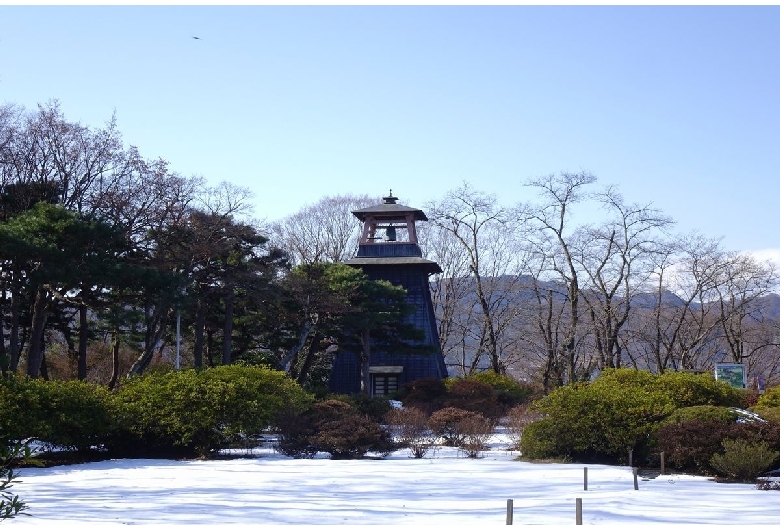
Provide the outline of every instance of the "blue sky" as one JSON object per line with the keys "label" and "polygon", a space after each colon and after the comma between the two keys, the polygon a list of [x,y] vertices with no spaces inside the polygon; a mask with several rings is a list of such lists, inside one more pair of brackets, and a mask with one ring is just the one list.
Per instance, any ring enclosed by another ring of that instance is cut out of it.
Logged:
{"label": "blue sky", "polygon": [[523,184],[528,178],[564,171],[590,170],[602,184],[617,184],[628,201],[650,202],[678,221],[678,229],[723,238],[724,247],[735,250],[780,249],[777,214],[780,191],[780,7],[690,6],[450,6],[166,6],[0,6],[0,101],[29,107],[58,98],[68,119],[99,127],[115,112],[126,144],[136,145],[146,157],[165,157],[181,175],[202,175],[215,184],[224,179],[255,190],[257,217],[271,220],[290,214],[326,195],[351,193],[381,196],[390,188],[406,203],[417,207],[466,181],[487,192],[496,193],[506,206],[533,198]]}

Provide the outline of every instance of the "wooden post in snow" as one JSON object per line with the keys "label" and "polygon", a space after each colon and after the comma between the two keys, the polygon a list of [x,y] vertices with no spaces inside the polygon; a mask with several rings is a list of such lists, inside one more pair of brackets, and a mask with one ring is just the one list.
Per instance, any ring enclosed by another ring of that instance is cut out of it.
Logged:
{"label": "wooden post in snow", "polygon": [[580,498],[576,498],[576,505],[575,524],[578,525],[582,525],[582,499]]}

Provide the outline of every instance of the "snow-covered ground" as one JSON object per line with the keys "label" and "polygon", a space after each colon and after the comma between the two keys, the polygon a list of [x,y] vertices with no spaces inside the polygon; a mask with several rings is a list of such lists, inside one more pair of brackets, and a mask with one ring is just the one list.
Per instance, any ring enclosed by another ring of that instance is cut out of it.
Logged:
{"label": "snow-covered ground", "polygon": [[5,522],[10,527],[44,526],[51,528],[115,528],[126,525],[145,525],[149,528],[196,527],[255,528],[260,525],[465,525],[471,528],[506,525],[507,499],[513,499],[515,524],[574,525],[576,498],[582,498],[583,525],[671,524],[780,525],[780,491],[760,491],[750,484],[718,484],[706,478],[673,473],[639,481],[639,489],[634,491],[633,474],[629,467],[588,465],[588,491],[583,488],[583,464],[540,464],[515,461],[517,453],[507,450],[508,442],[499,438],[481,459],[468,459],[453,448],[443,448],[423,459],[410,458],[407,451],[399,451],[384,460],[332,461],[325,456],[311,460],[286,458],[269,449],[255,449],[250,458],[208,461],[118,460],[40,469],[21,469],[21,481],[10,490],[29,504],[29,516]]}

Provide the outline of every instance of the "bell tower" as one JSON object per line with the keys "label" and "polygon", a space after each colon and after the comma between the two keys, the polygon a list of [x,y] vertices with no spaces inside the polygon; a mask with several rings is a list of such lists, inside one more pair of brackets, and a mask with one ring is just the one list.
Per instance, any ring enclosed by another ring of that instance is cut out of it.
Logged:
{"label": "bell tower", "polygon": [[[416,221],[428,221],[422,210],[398,204],[391,191],[380,204],[351,212],[364,224],[356,256],[344,263],[363,270],[371,280],[381,279],[404,287],[407,292],[406,301],[415,308],[409,319],[410,323],[424,333],[424,338],[415,345],[428,347],[432,354],[399,354],[372,348],[371,363],[369,367],[371,395],[385,395],[399,389],[402,384],[421,378],[446,378],[447,372],[440,345],[429,285],[429,275],[443,272],[437,263],[423,258],[418,242],[416,227]],[[360,366],[353,352],[339,352],[334,360],[330,381],[331,391],[338,393],[358,393],[360,388]]]}

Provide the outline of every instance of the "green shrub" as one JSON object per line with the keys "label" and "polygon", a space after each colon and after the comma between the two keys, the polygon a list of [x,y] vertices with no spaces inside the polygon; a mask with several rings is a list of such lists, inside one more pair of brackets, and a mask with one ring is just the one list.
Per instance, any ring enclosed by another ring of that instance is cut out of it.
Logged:
{"label": "green shrub", "polygon": [[570,460],[570,444],[559,436],[559,424],[553,421],[549,418],[543,418],[529,424],[524,428],[522,436],[520,440],[520,449],[523,457],[530,460],[544,460],[551,459]]}
{"label": "green shrub", "polygon": [[685,372],[665,372],[655,377],[652,388],[665,394],[672,400],[676,408],[688,407],[700,405],[707,405],[733,407],[745,407],[745,394],[742,389],[737,389],[724,382],[715,380],[710,373],[700,374]]}
{"label": "green shrub", "polygon": [[694,420],[701,420],[707,422],[713,421],[724,423],[735,423],[739,416],[735,411],[728,407],[724,407],[709,405],[697,405],[699,406],[684,407],[673,411],[667,418],[662,421],[660,425],[673,424],[677,424]]}
{"label": "green shrub", "polygon": [[[531,458],[570,458],[585,461],[616,463],[623,461],[629,449],[633,449],[635,460],[641,461],[649,456],[652,441],[651,435],[661,421],[678,408],[701,405],[733,406],[740,403],[742,397],[739,390],[717,381],[709,375],[671,372],[658,375],[631,369],[614,369],[605,371],[591,383],[582,383],[559,388],[534,403],[531,410],[543,415],[543,426],[532,428],[533,424],[526,427],[521,445],[524,456]],[[555,438],[551,440],[539,439],[547,436]]]}
{"label": "green shrub", "polygon": [[110,407],[110,392],[105,386],[79,381],[46,381],[38,379],[30,382],[39,387],[42,398],[41,408],[46,418],[47,429],[38,436],[40,440],[53,447],[85,451],[102,446],[109,438],[115,426]]}
{"label": "green shrub", "polygon": [[525,403],[533,396],[535,392],[534,388],[530,385],[519,382],[509,376],[498,374],[493,371],[486,371],[467,377],[467,380],[474,380],[488,385],[493,389],[498,400],[506,409]]}
{"label": "green shrub", "polygon": [[302,390],[298,384],[280,371],[260,366],[229,365],[214,367],[199,374],[208,384],[225,385],[227,390],[219,404],[219,420],[223,435],[231,437],[255,436],[274,426],[274,422],[281,412],[302,412],[313,402],[312,396]]}
{"label": "green shrub", "polygon": [[123,384],[116,397],[123,432],[113,441],[112,450],[134,456],[205,455],[218,449],[224,440],[220,434],[219,411],[229,388],[223,383],[208,384],[194,369],[150,374],[131,379]]}
{"label": "green shrub", "polygon": [[780,408],[780,386],[776,386],[768,389],[759,397],[755,407],[770,408]]}
{"label": "green shrub", "polygon": [[711,466],[722,474],[721,475],[734,480],[745,481],[753,481],[763,472],[770,468],[780,455],[778,451],[774,450],[765,442],[747,442],[742,439],[727,439],[722,442],[723,452],[713,455],[711,459]]}
{"label": "green shrub", "polygon": [[756,406],[751,409],[751,411],[757,414],[762,418],[766,420],[775,422],[776,423],[780,423],[780,407],[768,407]]}
{"label": "green shrub", "polygon": [[780,422],[780,386],[775,386],[765,391],[758,399],[754,407],[751,408],[752,411],[758,414],[765,419]]}
{"label": "green shrub", "polygon": [[0,429],[0,445],[11,446],[25,440],[39,440],[42,433],[46,433],[47,427],[45,414],[42,408],[43,402],[40,385],[36,385],[34,381],[25,377],[11,376],[7,378],[0,378]]}
{"label": "green shrub", "polygon": [[114,400],[121,430],[112,440],[111,448],[118,453],[142,456],[177,454],[202,456],[212,453],[238,436],[254,436],[269,428],[284,411],[296,412],[303,409],[310,401],[310,396],[281,372],[262,367],[244,366],[223,366],[202,371],[189,370],[154,373],[128,380],[121,387]]}
{"label": "green shrub", "polygon": [[[672,401],[660,393],[615,384],[611,381],[588,383],[559,388],[535,403],[532,410],[543,415],[548,425],[543,432],[556,437],[555,443],[542,443],[541,446],[549,448],[558,447],[561,452],[546,457],[566,457],[586,461],[616,462],[625,457],[629,449],[633,449],[635,458],[640,459],[647,455],[649,438],[655,424],[668,415],[673,409]],[[539,431],[532,431],[532,436],[539,435]],[[528,437],[528,428],[525,429],[524,438]],[[540,441],[533,440],[534,445],[539,445]],[[525,448],[526,444],[522,442],[521,447]]]}
{"label": "green shrub", "polygon": [[2,441],[7,444],[24,440],[36,440],[47,446],[66,449],[85,450],[101,445],[106,441],[114,426],[110,406],[110,393],[106,388],[95,384],[78,381],[49,381],[24,377],[14,377],[0,381],[0,402],[4,403],[0,411],[0,432],[6,433],[6,439]]}

